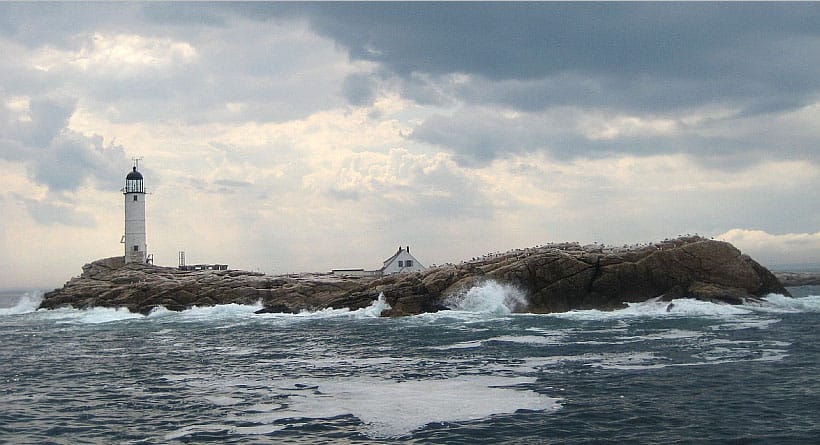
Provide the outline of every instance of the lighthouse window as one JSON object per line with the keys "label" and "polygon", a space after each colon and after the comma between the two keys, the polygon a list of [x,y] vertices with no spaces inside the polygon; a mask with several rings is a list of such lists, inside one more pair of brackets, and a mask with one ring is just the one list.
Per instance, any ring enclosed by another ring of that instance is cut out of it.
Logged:
{"label": "lighthouse window", "polygon": [[133,201],[136,201],[134,202],[138,201],[138,195],[134,195],[133,197]]}
{"label": "lighthouse window", "polygon": [[133,247],[133,251],[137,252],[139,250],[139,246],[138,245],[134,245]]}

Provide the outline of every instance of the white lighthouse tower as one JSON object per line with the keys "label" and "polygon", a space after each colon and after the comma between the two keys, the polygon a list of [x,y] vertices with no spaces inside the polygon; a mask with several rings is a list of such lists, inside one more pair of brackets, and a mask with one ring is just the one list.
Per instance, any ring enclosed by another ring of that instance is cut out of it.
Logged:
{"label": "white lighthouse tower", "polygon": [[135,159],[135,164],[132,170],[126,177],[126,184],[123,190],[125,201],[125,233],[122,240],[125,245],[125,262],[129,263],[133,262],[144,263],[148,261],[146,238],[146,224],[145,199],[146,195],[143,183],[143,176],[137,170],[139,160]]}

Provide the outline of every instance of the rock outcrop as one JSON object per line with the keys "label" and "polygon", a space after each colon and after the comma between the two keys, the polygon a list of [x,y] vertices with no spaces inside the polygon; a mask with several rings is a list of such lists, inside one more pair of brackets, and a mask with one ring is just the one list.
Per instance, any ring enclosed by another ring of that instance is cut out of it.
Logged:
{"label": "rock outcrop", "polygon": [[308,275],[296,277],[282,276],[268,276],[261,273],[236,270],[206,271],[183,271],[178,269],[138,263],[125,263],[122,257],[113,257],[95,261],[84,266],[82,275],[71,279],[62,288],[46,293],[40,307],[49,309],[66,306],[78,308],[99,307],[124,307],[133,312],[147,313],[160,306],[177,311],[196,306],[211,306],[219,304],[254,304],[262,300],[265,304],[265,310],[271,312],[296,312],[330,307],[355,309],[368,306],[378,295],[351,299],[348,295],[362,286],[354,279],[340,279],[317,275]]}
{"label": "rock outcrop", "polygon": [[820,285],[820,273],[804,272],[774,272],[774,274],[781,282],[785,286],[797,286]]}
{"label": "rock outcrop", "polygon": [[527,307],[519,309],[537,313],[561,312],[577,309],[617,309],[629,302],[637,302],[659,297],[667,300],[686,297],[737,304],[773,293],[790,294],[773,274],[728,243],[695,237],[689,237],[629,248],[616,248],[600,246],[581,246],[576,243],[554,244],[490,255],[472,261],[430,268],[422,272],[374,278],[339,277],[328,274],[273,276],[243,271],[186,271],[144,264],[125,264],[120,257],[99,260],[84,266],[82,275],[71,280],[64,286],[45,295],[41,307],[125,307],[134,312],[146,313],[159,306],[172,310],[181,310],[189,307],[231,303],[250,304],[261,301],[265,312],[294,312],[327,308],[360,308],[369,306],[382,293],[391,307],[381,315],[388,316],[409,315],[446,309],[450,298],[488,280],[517,287],[528,299]]}

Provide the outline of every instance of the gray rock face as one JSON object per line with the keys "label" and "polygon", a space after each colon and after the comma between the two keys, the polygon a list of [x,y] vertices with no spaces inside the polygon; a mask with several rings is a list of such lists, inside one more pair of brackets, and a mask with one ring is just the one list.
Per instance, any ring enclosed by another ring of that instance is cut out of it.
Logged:
{"label": "gray rock face", "polygon": [[394,275],[381,278],[345,278],[328,275],[270,276],[246,271],[186,271],[144,264],[125,264],[120,257],[99,260],[84,266],[82,275],[69,281],[66,285],[45,295],[41,307],[125,307],[134,312],[146,313],[159,306],[172,310],[229,303],[250,304],[262,301],[265,312],[294,312],[327,308],[344,308],[357,309],[369,306],[382,292],[391,307],[382,316],[402,316],[445,309],[447,298],[488,280],[515,286],[526,295],[529,304],[521,310],[538,313],[561,312],[576,309],[617,309],[629,302],[637,302],[658,297],[668,300],[685,297],[737,304],[749,299],[758,299],[770,293],[790,294],[773,274],[728,243],[691,237],[641,247],[620,249],[572,244],[560,244],[517,250],[455,265],[441,266],[417,273]]}
{"label": "gray rock face", "polygon": [[114,257],[95,261],[84,266],[82,275],[72,279],[61,288],[45,294],[40,307],[48,309],[65,306],[79,308],[98,307],[125,307],[134,312],[147,313],[157,307],[162,306],[170,310],[181,310],[194,306],[210,306],[218,304],[254,304],[260,301],[265,302],[265,307],[281,312],[297,312],[304,309],[310,310],[329,307],[338,308],[349,307],[354,309],[369,306],[375,297],[355,299],[345,298],[346,294],[360,286],[354,279],[338,280],[328,280],[324,277],[315,275],[304,277],[267,276],[260,273],[234,270],[216,271],[183,271],[173,268],[133,263],[125,264],[122,257]]}

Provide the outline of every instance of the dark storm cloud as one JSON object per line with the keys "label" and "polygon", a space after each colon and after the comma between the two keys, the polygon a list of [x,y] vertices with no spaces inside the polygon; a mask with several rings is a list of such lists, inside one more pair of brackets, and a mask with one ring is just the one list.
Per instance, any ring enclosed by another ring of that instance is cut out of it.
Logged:
{"label": "dark storm cloud", "polygon": [[65,200],[63,196],[54,198],[53,194],[48,200],[39,201],[17,194],[13,194],[12,197],[23,203],[26,208],[33,219],[40,224],[49,226],[60,225],[79,227],[93,226],[96,223],[94,217],[86,212],[76,210],[76,203],[71,200]]}
{"label": "dark storm cloud", "polygon": [[[750,126],[794,111],[820,100],[820,8],[815,4],[791,3],[475,3],[348,3],[228,4],[225,8],[254,20],[305,19],[316,32],[334,40],[354,60],[375,63],[375,76],[367,83],[364,76],[348,77],[343,94],[351,105],[368,105],[380,82],[390,82],[403,96],[421,105],[457,106],[457,113],[427,117],[410,138],[447,149],[464,165],[480,165],[510,154],[545,151],[559,159],[627,153],[634,154],[687,153],[706,163],[734,169],[769,156],[817,159],[816,149],[784,146],[783,140],[761,131],[732,132],[730,126]],[[709,109],[724,109],[729,114],[703,120],[674,134],[632,134],[600,139],[590,138],[573,121],[556,116],[554,110],[564,108],[651,119],[677,119]],[[791,135],[775,131],[776,136],[817,145],[799,129]],[[522,111],[524,116],[514,119],[502,118],[500,110]]]}
{"label": "dark storm cloud", "polygon": [[485,97],[469,89],[463,92],[467,100],[497,102],[530,110],[570,102],[601,106],[671,108],[728,100],[747,104],[749,110],[765,111],[804,104],[808,96],[816,98],[820,80],[817,63],[820,59],[820,8],[813,4],[796,4],[516,3],[354,3],[293,5],[273,8],[257,5],[243,11],[258,17],[268,14],[304,14],[319,33],[330,37],[348,49],[351,58],[379,63],[385,68],[408,80],[416,73],[435,75],[464,73],[495,81],[542,81],[523,89],[490,89]]}
{"label": "dark storm cloud", "polygon": [[159,24],[176,25],[184,25],[195,24],[217,26],[221,27],[227,24],[224,16],[210,4],[197,3],[181,4],[173,2],[153,2],[142,4],[142,13],[148,20]]}
{"label": "dark storm cloud", "polygon": [[[724,119],[713,125],[706,123],[696,128],[677,121],[669,120],[662,122],[670,127],[665,130],[644,129],[631,133],[627,122],[621,134],[604,135],[610,122],[619,123],[613,118],[584,116],[583,111],[576,109],[562,109],[549,113],[518,113],[514,116],[503,116],[493,108],[471,107],[461,109],[451,115],[433,115],[416,127],[407,139],[446,148],[452,152],[456,161],[465,166],[483,166],[497,159],[512,155],[539,152],[548,153],[556,160],[566,161],[581,157],[601,158],[619,154],[646,156],[665,153],[687,153],[701,163],[726,170],[743,168],[768,158],[817,159],[816,139],[810,135],[797,134],[788,128],[780,128],[775,124],[766,124],[766,117],[747,123],[739,119]],[[745,126],[738,135],[724,134],[728,128]]]}
{"label": "dark storm cloud", "polygon": [[358,106],[370,104],[375,97],[377,85],[371,76],[363,74],[355,74],[347,76],[343,84],[343,93],[345,97],[350,104]]}
{"label": "dark storm cloud", "polygon": [[[118,189],[123,165],[129,164],[125,158],[123,147],[110,143],[106,144],[101,136],[88,136],[68,129],[69,120],[76,108],[77,100],[71,97],[38,97],[31,100],[25,117],[4,107],[0,115],[5,118],[0,121],[0,158],[24,162],[31,178],[39,184],[47,186],[51,192],[75,191],[87,181],[92,181],[95,185],[108,189]],[[0,94],[0,100],[4,99]]]}
{"label": "dark storm cloud", "polygon": [[48,146],[41,148],[35,148],[38,152],[30,166],[33,177],[37,182],[48,186],[50,190],[59,192],[77,190],[86,180],[92,180],[102,188],[116,190],[120,185],[124,165],[128,165],[123,148],[118,146],[105,146],[103,138],[99,136],[90,137],[65,129],[60,135],[50,142]]}
{"label": "dark storm cloud", "polygon": [[123,23],[130,18],[139,5],[131,3],[115,3],[95,2],[90,9],[88,3],[78,2],[3,2],[0,6],[0,36],[9,38],[30,48],[42,45],[48,45],[60,48],[74,48],[78,43],[69,37],[82,31],[92,29],[121,29],[127,26]]}
{"label": "dark storm cloud", "polygon": [[64,97],[62,98],[36,98],[30,101],[29,109],[30,117],[29,125],[26,125],[26,131],[23,135],[25,144],[36,147],[46,147],[66,127],[70,118],[73,113],[77,103],[77,99]]}

